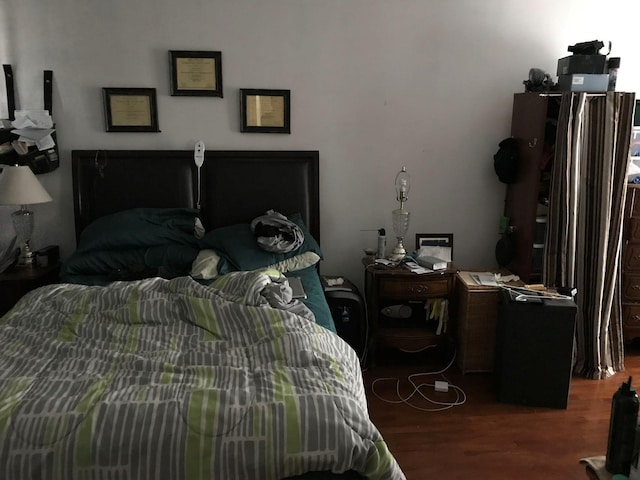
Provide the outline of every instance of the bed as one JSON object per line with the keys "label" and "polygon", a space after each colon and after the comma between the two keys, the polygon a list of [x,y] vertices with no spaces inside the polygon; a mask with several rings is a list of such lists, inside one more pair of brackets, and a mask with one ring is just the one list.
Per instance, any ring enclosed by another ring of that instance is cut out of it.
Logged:
{"label": "bed", "polygon": [[[203,167],[195,168],[192,151],[81,151],[72,151],[77,250],[63,267],[63,282],[28,293],[0,322],[0,477],[10,479],[253,479],[405,478],[368,414],[359,363],[355,352],[336,335],[319,281],[317,255],[320,259],[319,159],[317,151],[207,151]],[[250,223],[270,209],[283,214],[303,232],[304,242],[295,250],[286,254],[248,250]],[[301,276],[308,299],[292,301],[287,276]]]}

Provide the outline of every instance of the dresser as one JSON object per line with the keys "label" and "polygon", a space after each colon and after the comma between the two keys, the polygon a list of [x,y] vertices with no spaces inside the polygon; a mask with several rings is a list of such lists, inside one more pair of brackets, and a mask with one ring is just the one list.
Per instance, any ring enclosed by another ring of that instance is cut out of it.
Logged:
{"label": "dresser", "polygon": [[640,185],[630,184],[627,188],[627,194],[625,206],[623,245],[622,284],[622,296],[623,334],[625,342],[629,342],[636,337],[640,337]]}

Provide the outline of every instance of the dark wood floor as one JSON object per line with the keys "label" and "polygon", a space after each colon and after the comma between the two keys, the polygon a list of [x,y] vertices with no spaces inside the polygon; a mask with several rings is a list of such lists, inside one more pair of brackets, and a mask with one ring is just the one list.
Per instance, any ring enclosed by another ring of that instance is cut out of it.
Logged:
{"label": "dark wood floor", "polygon": [[[433,351],[410,358],[396,358],[368,370],[364,374],[371,418],[377,426],[409,480],[430,479],[557,479],[561,480],[588,479],[583,466],[578,463],[580,458],[606,454],[612,395],[630,375],[637,379],[640,387],[640,347],[634,344],[626,350],[625,371],[607,379],[598,381],[576,377],[572,378],[567,409],[538,408],[497,402],[492,386],[492,375],[480,373],[462,375],[455,365],[444,373],[449,382],[463,389],[467,398],[465,404],[440,412],[419,411],[403,404],[388,404],[372,393],[373,380],[389,377],[401,379],[401,393],[406,396],[410,390],[406,375],[442,368],[447,364],[444,353]],[[398,398],[395,381],[377,381],[375,388],[376,393],[390,400]],[[424,388],[424,392],[443,402],[451,399],[450,394],[435,393],[432,388]],[[425,408],[436,407],[425,400],[414,398],[416,405]],[[441,379],[440,375],[422,378],[426,383]]]}

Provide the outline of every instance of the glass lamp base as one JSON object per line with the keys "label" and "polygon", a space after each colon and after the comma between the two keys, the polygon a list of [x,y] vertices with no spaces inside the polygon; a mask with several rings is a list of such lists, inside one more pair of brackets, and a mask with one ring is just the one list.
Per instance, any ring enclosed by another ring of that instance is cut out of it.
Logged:
{"label": "glass lamp base", "polygon": [[409,224],[410,213],[401,206],[401,209],[397,209],[392,212],[393,229],[397,239],[397,243],[390,255],[388,259],[392,261],[398,261],[403,260],[407,253],[403,244],[403,239],[407,232]]}
{"label": "glass lamp base", "polygon": [[398,261],[402,260],[406,256],[406,252],[405,248],[403,244],[403,238],[399,237],[398,236],[398,241],[397,245],[396,245],[388,258],[388,260],[393,261]]}
{"label": "glass lamp base", "polygon": [[20,267],[24,267],[31,268],[37,267],[37,257],[34,252],[30,249],[29,242],[25,241],[21,249],[21,253],[18,259],[18,262],[16,266]]}
{"label": "glass lamp base", "polygon": [[12,219],[15,230],[18,237],[23,243],[21,247],[21,253],[17,265],[23,267],[33,267],[37,266],[36,255],[32,252],[29,244],[34,228],[34,214],[23,205],[21,209],[12,214]]}

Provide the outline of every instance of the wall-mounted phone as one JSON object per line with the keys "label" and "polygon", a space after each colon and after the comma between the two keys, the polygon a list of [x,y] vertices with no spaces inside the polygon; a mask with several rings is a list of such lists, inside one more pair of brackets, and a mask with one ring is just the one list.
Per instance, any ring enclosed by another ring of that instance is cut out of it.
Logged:
{"label": "wall-mounted phone", "polygon": [[[59,167],[59,159],[57,147],[52,148],[40,151],[35,147],[28,147],[25,153],[19,148],[15,148],[11,151],[0,155],[0,164],[9,165],[29,166],[35,174],[39,174],[51,172]],[[6,143],[1,139],[8,139],[5,141],[16,142],[18,137],[11,133],[7,130],[3,130],[0,134],[0,143]],[[13,136],[13,139],[7,140],[12,137],[8,137],[5,133],[6,132]],[[55,141],[55,133],[52,135]]]}
{"label": "wall-mounted phone", "polygon": [[198,141],[194,147],[194,161],[197,167],[197,182],[198,180],[197,192],[198,196],[197,201],[197,208],[200,209],[201,197],[201,168],[204,162],[205,145],[203,141]]}

